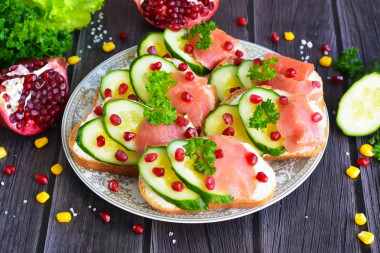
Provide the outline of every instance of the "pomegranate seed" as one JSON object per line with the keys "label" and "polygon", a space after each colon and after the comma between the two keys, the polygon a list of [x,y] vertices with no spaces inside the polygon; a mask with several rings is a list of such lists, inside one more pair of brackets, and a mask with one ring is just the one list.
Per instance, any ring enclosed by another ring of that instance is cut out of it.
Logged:
{"label": "pomegranate seed", "polygon": [[215,188],[215,179],[213,177],[209,176],[207,178],[206,176],[205,184],[206,188],[211,191],[212,190]]}
{"label": "pomegranate seed", "polygon": [[122,150],[118,150],[115,154],[115,157],[118,161],[122,162],[126,162],[128,159],[128,155],[124,152]]}
{"label": "pomegranate seed", "polygon": [[97,105],[99,106],[95,107],[94,112],[96,115],[101,116],[103,115],[103,109],[101,105]]}
{"label": "pomegranate seed", "polygon": [[[0,93],[6,90],[6,87],[4,85],[0,85]],[[1,76],[0,78],[1,80]]]}
{"label": "pomegranate seed", "polygon": [[15,173],[15,166],[5,166],[3,170],[3,174],[7,175],[11,175]]}
{"label": "pomegranate seed", "polygon": [[189,54],[193,52],[194,49],[192,45],[188,44],[187,43],[184,47],[184,51]]}
{"label": "pomegranate seed", "polygon": [[148,155],[147,153],[144,157],[144,160],[149,163],[155,161],[157,158],[158,157],[157,153],[150,153]]}
{"label": "pomegranate seed", "polygon": [[260,104],[263,100],[264,99],[260,96],[253,94],[251,94],[250,97],[250,102],[254,104]]}
{"label": "pomegranate seed", "polygon": [[264,82],[264,85],[271,86],[272,86],[272,82],[268,80]]}
{"label": "pomegranate seed", "polygon": [[184,63],[182,63],[178,65],[178,70],[183,71],[187,70],[188,68],[188,64]]}
{"label": "pomegranate seed", "polygon": [[250,152],[245,155],[245,156],[247,163],[251,166],[253,166],[257,164],[258,160],[257,156],[254,153]]}
{"label": "pomegranate seed", "polygon": [[189,71],[187,72],[186,72],[185,76],[186,80],[191,81],[193,81],[195,78],[195,74],[194,76],[193,72]]}
{"label": "pomegranate seed", "polygon": [[222,135],[230,136],[234,136],[235,132],[234,128],[230,127],[226,128],[222,133]]}
{"label": "pomegranate seed", "polygon": [[171,24],[169,27],[171,31],[175,31],[176,32],[181,30],[181,26],[178,24]]}
{"label": "pomegranate seed", "polygon": [[321,121],[323,117],[322,116],[320,113],[316,112],[313,114],[312,114],[311,118],[313,122],[317,122]]}
{"label": "pomegranate seed", "polygon": [[242,88],[238,87],[233,87],[235,88],[230,88],[230,93],[232,93],[236,91],[236,90],[240,90]]}
{"label": "pomegranate seed", "polygon": [[48,184],[48,177],[45,175],[40,173],[36,173],[38,174],[35,174],[35,179],[38,184],[44,185]]}
{"label": "pomegranate seed", "polygon": [[323,44],[321,48],[322,53],[327,54],[329,54],[331,51],[331,49],[329,45],[325,44]]}
{"label": "pomegranate seed", "polygon": [[149,66],[150,70],[155,71],[156,70],[156,66],[155,63],[150,64],[150,68]]}
{"label": "pomegranate seed", "polygon": [[107,88],[106,90],[105,88],[104,94],[106,98],[111,98],[112,97],[112,93],[111,89]]}
{"label": "pomegranate seed", "polygon": [[162,67],[162,63],[160,62],[156,62],[155,65],[155,70],[160,70]]}
{"label": "pomegranate seed", "polygon": [[191,103],[194,99],[192,95],[189,93],[185,91],[181,93],[181,99],[187,103]]}
{"label": "pomegranate seed", "polygon": [[321,86],[320,82],[316,81],[312,81],[312,84],[313,88],[320,88]]}
{"label": "pomegranate seed", "polygon": [[286,77],[289,78],[294,78],[298,75],[297,74],[296,70],[292,68],[288,68],[286,71]]}
{"label": "pomegranate seed", "polygon": [[120,39],[123,41],[127,40],[127,33],[122,31],[121,33],[120,31]]}
{"label": "pomegranate seed", "polygon": [[179,162],[185,161],[184,160],[185,154],[183,149],[181,148],[177,148],[175,154],[175,160]]}
{"label": "pomegranate seed", "polygon": [[187,139],[195,137],[197,133],[195,129],[191,127],[187,128],[184,134],[185,134],[185,136]]}
{"label": "pomegranate seed", "polygon": [[176,124],[180,126],[187,126],[188,124],[188,120],[186,120],[186,118],[182,116],[178,116],[176,119]]}
{"label": "pomegranate seed", "polygon": [[103,147],[105,144],[105,140],[104,136],[100,135],[97,137],[97,146],[99,147]]}
{"label": "pomegranate seed", "polygon": [[277,34],[279,33],[273,32],[271,34],[271,39],[273,43],[278,43],[280,40],[280,36]]}
{"label": "pomegranate seed", "polygon": [[246,19],[242,16],[241,16],[236,20],[236,24],[240,26],[246,26],[247,24],[247,23]]}
{"label": "pomegranate seed", "polygon": [[121,119],[118,115],[114,114],[113,113],[110,117],[110,123],[111,121],[112,125],[117,126],[121,124]]}
{"label": "pomegranate seed", "polygon": [[165,172],[164,168],[155,167],[152,169],[152,173],[156,175],[157,177],[161,177],[164,176]]}
{"label": "pomegranate seed", "polygon": [[119,185],[117,180],[110,180],[108,184],[109,191],[110,190],[114,192],[119,192]]}
{"label": "pomegranate seed", "polygon": [[288,98],[285,96],[280,96],[279,99],[280,104],[285,105],[288,103]]}
{"label": "pomegranate seed", "polygon": [[128,97],[128,99],[138,102],[138,99],[136,95],[132,94],[131,93]]}
{"label": "pomegranate seed", "polygon": [[150,46],[149,48],[148,46],[147,53],[150,54],[155,54],[156,56],[157,52],[156,47],[154,46]]}
{"label": "pomegranate seed", "polygon": [[230,41],[226,41],[224,44],[224,49],[227,51],[231,51],[233,49],[233,45]]}
{"label": "pomegranate seed", "polygon": [[122,83],[122,85],[121,83],[118,89],[119,94],[122,95],[126,93],[129,87],[128,86],[126,83]]}
{"label": "pomegranate seed", "polygon": [[129,141],[133,139],[134,137],[135,139],[136,133],[130,132],[125,132],[123,135],[125,141]]}
{"label": "pomegranate seed", "polygon": [[370,165],[370,161],[369,158],[365,157],[357,159],[357,163],[359,166],[366,167]]}
{"label": "pomegranate seed", "polygon": [[5,101],[5,102],[9,102],[10,98],[10,96],[6,93],[4,94],[2,95],[4,96],[2,96]]}
{"label": "pomegranate seed", "polygon": [[174,182],[171,184],[171,188],[175,191],[182,192],[184,187],[182,183],[178,181],[175,181],[177,182]]}
{"label": "pomegranate seed", "polygon": [[344,79],[343,76],[333,76],[331,80],[331,81],[333,85],[337,85],[341,83]]}
{"label": "pomegranate seed", "polygon": [[170,58],[172,57],[168,54],[166,54],[162,57],[165,58]]}
{"label": "pomegranate seed", "polygon": [[261,59],[259,58],[255,58],[253,61],[253,65],[261,65],[259,66],[263,65],[263,63]]}
{"label": "pomegranate seed", "polygon": [[261,182],[267,182],[268,180],[268,178],[264,172],[258,172],[256,176],[256,179]]}
{"label": "pomegranate seed", "polygon": [[109,223],[111,219],[111,217],[110,213],[104,210],[102,212],[101,210],[99,214],[101,218],[105,223]]}
{"label": "pomegranate seed", "polygon": [[217,149],[214,153],[214,154],[217,159],[222,158],[223,158],[224,154],[223,155],[223,150],[221,149]]}
{"label": "pomegranate seed", "polygon": [[276,141],[277,141],[281,138],[281,134],[277,131],[275,132],[271,132],[270,135],[271,140]]}
{"label": "pomegranate seed", "polygon": [[236,50],[235,52],[235,56],[239,57],[243,57],[244,55],[245,54],[241,51],[240,50]]}
{"label": "pomegranate seed", "polygon": [[134,233],[135,233],[139,235],[141,235],[144,231],[144,226],[140,224],[134,224],[132,229]]}
{"label": "pomegranate seed", "polygon": [[239,66],[245,59],[238,57],[240,58],[235,58],[234,61],[234,65]]}
{"label": "pomegranate seed", "polygon": [[233,122],[233,117],[230,113],[226,113],[222,115],[222,117],[224,121],[227,125],[231,125]]}

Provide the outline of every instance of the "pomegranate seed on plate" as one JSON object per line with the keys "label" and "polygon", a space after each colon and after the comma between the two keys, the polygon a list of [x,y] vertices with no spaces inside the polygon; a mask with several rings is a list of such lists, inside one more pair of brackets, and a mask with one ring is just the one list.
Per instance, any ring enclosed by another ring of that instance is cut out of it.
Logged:
{"label": "pomegranate seed on plate", "polygon": [[285,96],[280,96],[279,99],[279,103],[283,105],[286,105],[288,102],[288,98]]}
{"label": "pomegranate seed on plate", "polygon": [[183,149],[181,148],[177,148],[175,154],[175,160],[179,162],[185,161],[184,160],[185,154]]}
{"label": "pomegranate seed on plate", "polygon": [[255,58],[253,61],[253,65],[261,65],[259,66],[263,65],[263,63],[261,59],[259,58]]}
{"label": "pomegranate seed on plate", "polygon": [[117,180],[110,180],[108,184],[109,191],[110,190],[114,192],[119,192],[119,185]]}
{"label": "pomegranate seed on plate", "polygon": [[105,223],[109,223],[111,219],[111,217],[110,213],[104,210],[102,212],[101,210],[99,214],[101,218]]}
{"label": "pomegranate seed on plate", "polygon": [[260,104],[263,100],[264,99],[260,96],[253,94],[251,94],[250,97],[250,102],[254,104]]}
{"label": "pomegranate seed on plate", "polygon": [[126,83],[122,83],[122,85],[121,83],[118,89],[119,94],[122,95],[126,93],[128,89],[128,85]]}
{"label": "pomegranate seed on plate", "polygon": [[187,128],[185,132],[185,136],[187,139],[195,137],[197,132],[196,131],[194,128],[190,127],[188,128]]}
{"label": "pomegranate seed on plate", "polygon": [[246,59],[242,58],[238,57],[240,58],[235,58],[234,61],[234,65],[238,66]]}
{"label": "pomegranate seed on plate", "polygon": [[124,41],[127,39],[127,33],[122,31],[121,33],[120,31],[120,38],[123,42]]}
{"label": "pomegranate seed on plate", "polygon": [[289,78],[294,78],[298,75],[297,74],[296,70],[292,68],[288,68],[286,71],[286,77]]}
{"label": "pomegranate seed on plate", "polygon": [[152,173],[156,175],[157,177],[161,177],[164,176],[165,172],[164,168],[155,167],[152,169]]}
{"label": "pomegranate seed on plate", "polygon": [[181,93],[181,99],[187,103],[189,103],[193,101],[194,99],[192,95],[188,92],[185,91]]}
{"label": "pomegranate seed on plate", "polygon": [[256,154],[250,152],[246,154],[245,157],[247,162],[250,166],[254,166],[256,163],[257,165],[258,159],[256,155]]}
{"label": "pomegranate seed on plate", "polygon": [[281,134],[277,131],[273,132],[271,132],[270,135],[271,140],[276,141],[277,141],[281,138]]}
{"label": "pomegranate seed on plate", "polygon": [[316,81],[312,81],[312,84],[313,88],[320,88],[321,86],[320,82]]}
{"label": "pomegranate seed on plate", "polygon": [[209,176],[207,178],[206,176],[205,184],[206,188],[211,191],[212,190],[215,188],[215,179],[213,177]]}
{"label": "pomegranate seed on plate", "polygon": [[233,45],[230,41],[226,41],[224,44],[224,49],[227,51],[231,51],[233,49]]}
{"label": "pomegranate seed on plate", "polygon": [[96,115],[101,116],[102,116],[103,112],[103,109],[101,105],[97,105],[99,106],[95,107],[94,112]]}
{"label": "pomegranate seed on plate", "polygon": [[240,26],[246,26],[247,24],[247,23],[246,19],[242,16],[241,16],[236,20],[236,24]]}
{"label": "pomegranate seed on plate", "polygon": [[365,157],[357,159],[357,163],[359,166],[366,167],[370,165],[370,161],[369,158]]}
{"label": "pomegranate seed on plate", "polygon": [[331,81],[333,85],[337,85],[341,83],[344,79],[343,76],[333,76],[331,80]]}
{"label": "pomegranate seed on plate", "polygon": [[232,93],[236,91],[236,90],[240,90],[242,88],[238,87],[233,87],[235,88],[230,88],[230,93]]}
{"label": "pomegranate seed on plate", "polygon": [[117,126],[121,124],[121,119],[118,115],[114,114],[113,113],[110,117],[110,121],[112,125]]}
{"label": "pomegranate seed on plate", "polygon": [[156,56],[157,52],[156,47],[154,46],[150,46],[149,48],[148,46],[147,53],[150,54],[155,54]]}
{"label": "pomegranate seed on plate", "polygon": [[231,125],[233,122],[233,117],[230,113],[226,113],[222,115],[222,117],[224,121],[227,125]]}
{"label": "pomegranate seed on plate", "polygon": [[329,54],[331,51],[331,49],[329,45],[325,44],[323,44],[321,48],[322,53],[327,54]]}
{"label": "pomegranate seed on plate", "polygon": [[149,163],[154,161],[156,160],[158,156],[157,153],[149,153],[144,156],[144,160]]}
{"label": "pomegranate seed on plate", "polygon": [[280,36],[277,34],[279,33],[273,32],[271,34],[271,39],[273,43],[278,43],[280,40]]}
{"label": "pomegranate seed on plate", "polygon": [[185,76],[186,80],[191,81],[193,81],[195,78],[195,74],[194,76],[193,72],[189,71],[187,72],[186,72]]}
{"label": "pomegranate seed on plate", "polygon": [[35,179],[38,184],[44,185],[48,184],[48,177],[45,175],[41,173],[37,173],[36,175],[35,173]]}
{"label": "pomegranate seed on plate", "polygon": [[3,174],[7,175],[11,175],[15,173],[15,166],[5,166],[3,170]]}
{"label": "pomegranate seed on plate", "polygon": [[183,71],[187,70],[188,66],[188,64],[184,63],[182,63],[178,65],[178,70]]}
{"label": "pomegranate seed on plate", "polygon": [[189,54],[193,52],[194,49],[192,45],[188,44],[187,43],[184,47],[184,51]]}
{"label": "pomegranate seed on plate", "polygon": [[171,185],[171,188],[175,191],[182,192],[184,188],[184,187],[182,183],[178,181],[175,182],[174,181]]}
{"label": "pomegranate seed on plate", "polygon": [[261,182],[267,182],[268,180],[268,178],[264,172],[258,172],[256,176],[256,179]]}
{"label": "pomegranate seed on plate", "polygon": [[236,50],[235,52],[235,56],[239,57],[243,57],[244,55],[245,54],[241,51],[240,50]]}
{"label": "pomegranate seed on plate", "polygon": [[115,158],[119,161],[122,162],[126,162],[128,159],[128,155],[126,153],[119,149],[115,154]]}
{"label": "pomegranate seed on plate", "polygon": [[221,149],[217,149],[214,153],[214,154],[217,159],[222,158],[223,158],[224,154],[223,155],[223,150]]}
{"label": "pomegranate seed on plate", "polygon": [[136,133],[130,132],[125,132],[123,135],[125,141],[129,141],[133,139],[134,137],[135,139]]}
{"label": "pomegranate seed on plate", "polygon": [[111,98],[112,97],[112,93],[111,89],[107,88],[106,90],[105,88],[104,94],[106,98]]}
{"label": "pomegranate seed on plate", "polygon": [[178,116],[176,119],[176,124],[180,126],[186,126],[188,125],[188,121],[185,117],[181,116]]}
{"label": "pomegranate seed on plate", "polygon": [[132,94],[131,93],[128,97],[128,99],[138,102],[138,99],[136,95]]}
{"label": "pomegranate seed on plate", "polygon": [[322,116],[320,113],[316,112],[313,114],[312,114],[311,118],[313,122],[317,122],[321,121],[323,117]]}
{"label": "pomegranate seed on plate", "polygon": [[97,137],[97,146],[99,147],[103,147],[105,144],[105,140],[104,136],[100,135]]}
{"label": "pomegranate seed on plate", "polygon": [[230,136],[234,136],[235,132],[234,128],[230,127],[226,128],[222,133],[222,135]]}
{"label": "pomegranate seed on plate", "polygon": [[141,235],[144,231],[144,226],[140,224],[134,224],[132,229],[134,233],[135,233],[139,235]]}

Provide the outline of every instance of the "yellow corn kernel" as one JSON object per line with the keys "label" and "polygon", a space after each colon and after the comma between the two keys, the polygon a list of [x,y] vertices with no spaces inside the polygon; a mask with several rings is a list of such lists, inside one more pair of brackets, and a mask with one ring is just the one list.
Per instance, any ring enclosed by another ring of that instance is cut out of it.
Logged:
{"label": "yellow corn kernel", "polygon": [[292,41],[290,40],[294,40],[295,37],[293,33],[291,32],[285,32],[284,35],[285,40]]}
{"label": "yellow corn kernel", "polygon": [[319,60],[319,64],[324,67],[328,67],[330,66],[332,62],[332,58],[328,56],[324,56]]}
{"label": "yellow corn kernel", "polygon": [[70,212],[60,212],[62,213],[58,213],[56,216],[56,217],[58,221],[58,222],[62,223],[66,223],[71,221],[71,216]]}
{"label": "yellow corn kernel", "polygon": [[362,213],[359,213],[355,214],[355,223],[358,225],[364,225],[367,221],[366,216]]}
{"label": "yellow corn kernel", "polygon": [[367,144],[363,144],[360,148],[360,154],[364,155],[362,156],[370,157],[374,156],[373,147],[371,145]]}
{"label": "yellow corn kernel", "polygon": [[109,42],[105,44],[102,46],[102,47],[105,52],[109,52],[115,49],[115,44],[113,42]]}
{"label": "yellow corn kernel", "polygon": [[351,166],[346,170],[346,173],[349,177],[353,178],[357,178],[360,173],[360,169],[356,167],[352,166]]}
{"label": "yellow corn kernel", "polygon": [[374,234],[371,233],[366,231],[362,231],[358,234],[358,238],[365,244],[371,244],[374,240]]}
{"label": "yellow corn kernel", "polygon": [[57,163],[58,164],[53,165],[51,168],[51,172],[56,175],[60,175],[62,173],[63,169],[61,165]]}
{"label": "yellow corn kernel", "polygon": [[48,139],[45,137],[41,138],[35,140],[35,145],[37,148],[41,148],[47,144],[48,143]]}
{"label": "yellow corn kernel", "polygon": [[72,65],[77,64],[80,60],[81,59],[77,56],[72,56],[67,59],[69,60],[67,60],[70,65]]}
{"label": "yellow corn kernel", "polygon": [[0,159],[1,159],[7,156],[7,153],[4,147],[0,147]]}
{"label": "yellow corn kernel", "polygon": [[47,193],[43,191],[44,192],[39,192],[41,193],[37,194],[36,199],[39,203],[45,203],[50,197],[51,196]]}

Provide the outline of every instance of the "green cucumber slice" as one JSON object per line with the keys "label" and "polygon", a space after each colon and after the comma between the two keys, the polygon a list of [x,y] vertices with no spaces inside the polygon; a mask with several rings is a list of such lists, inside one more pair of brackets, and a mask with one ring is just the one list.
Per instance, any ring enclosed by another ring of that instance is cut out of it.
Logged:
{"label": "green cucumber slice", "polygon": [[177,148],[181,148],[185,150],[184,146],[188,142],[185,140],[175,140],[168,144],[167,149],[167,154],[172,165],[172,167],[177,176],[185,183],[188,188],[199,194],[202,198],[208,202],[217,203],[231,203],[234,198],[225,192],[216,192],[215,190],[211,191],[206,188],[205,185],[206,175],[201,174],[194,170],[193,165],[194,161],[190,158],[186,156],[184,161],[180,162],[176,161],[175,157],[175,153]]}
{"label": "green cucumber slice", "polygon": [[149,101],[152,95],[146,90],[145,84],[149,81],[147,80],[149,73],[153,71],[150,69],[150,65],[159,61],[162,63],[162,67],[159,71],[165,71],[169,73],[173,72],[178,70],[175,65],[171,62],[166,60],[159,56],[150,54],[148,55],[144,55],[137,58],[133,61],[130,67],[130,77],[132,85],[135,91],[137,96],[145,103]]}
{"label": "green cucumber slice", "polygon": [[155,46],[157,53],[159,56],[163,56],[167,54],[169,54],[169,52],[166,48],[164,42],[163,33],[159,32],[153,32],[146,34],[139,42],[137,48],[137,52],[138,56],[142,56],[143,55],[148,54],[147,49],[151,46]]}
{"label": "green cucumber slice", "polygon": [[225,65],[212,72],[209,83],[210,85],[214,85],[216,88],[219,101],[223,101],[225,97],[227,97],[230,93],[230,89],[233,88],[242,88],[242,85],[240,81],[237,76],[237,73],[238,67],[234,65]]}
{"label": "green cucumber slice", "polygon": [[246,60],[242,62],[238,68],[237,73],[237,75],[241,83],[244,88],[248,88],[252,86],[252,82],[247,76],[249,72],[249,70],[253,65],[253,60]]}
{"label": "green cucumber slice", "polygon": [[183,40],[181,37],[185,34],[187,33],[187,29],[184,28],[179,31],[172,31],[168,28],[166,28],[163,33],[165,45],[168,50],[172,56],[183,61],[187,63],[194,72],[198,75],[205,75],[210,73],[210,70],[197,61],[195,59],[192,55],[187,53],[184,51],[184,47],[188,42],[187,40]]}
{"label": "green cucumber slice", "polygon": [[[104,91],[107,89],[111,89],[112,93],[112,98],[127,98],[129,95],[134,94],[135,96],[135,92],[132,86],[130,81],[129,70],[123,69],[116,69],[118,70],[113,70],[107,73],[101,79],[100,90],[100,94],[104,101],[105,99]],[[127,84],[128,88],[126,92],[124,94],[120,94],[119,91],[119,86],[124,83]]]}
{"label": "green cucumber slice", "polygon": [[[142,122],[144,118],[143,113],[145,107],[141,104],[131,100],[127,99],[120,99],[118,100],[113,100],[105,103],[103,107],[103,115],[102,119],[103,125],[108,135],[108,136],[128,150],[132,151],[136,151],[135,137],[129,141],[124,140],[124,133],[127,132],[137,133],[138,129]],[[112,114],[118,115],[121,119],[121,125],[116,126],[111,123],[110,118]]]}
{"label": "green cucumber slice", "polygon": [[265,102],[268,98],[269,99],[278,106],[278,100],[280,96],[279,94],[272,90],[259,87],[253,87],[245,92],[242,96],[239,101],[238,106],[240,117],[247,132],[255,147],[262,151],[264,154],[268,154],[272,156],[279,156],[287,151],[283,145],[283,138],[277,141],[272,141],[270,137],[270,133],[274,131],[278,131],[275,124],[268,124],[267,128],[258,130],[253,128],[249,128],[249,120],[253,114],[256,109],[257,105],[250,102],[250,95],[253,94],[261,96]]}
{"label": "green cucumber slice", "polygon": [[[172,169],[171,164],[167,155],[165,147],[154,147],[152,148],[148,148],[142,155],[139,161],[138,166],[140,175],[143,179],[156,193],[167,201],[175,205],[180,208],[185,210],[196,211],[202,211],[208,209],[208,205],[199,195],[188,188],[184,187],[183,191],[179,192],[175,191],[171,188],[171,183],[178,181],[182,182],[176,175]],[[158,156],[156,160],[149,163],[145,161],[144,156],[150,153],[156,153]],[[155,175],[152,171],[153,167],[163,168],[165,171],[163,176],[159,177]]]}
{"label": "green cucumber slice", "polygon": [[[139,159],[139,155],[137,153],[129,151],[124,148],[116,142],[111,139],[106,132],[103,126],[101,118],[99,117],[87,122],[80,127],[77,132],[76,141],[79,147],[86,153],[95,159],[102,162],[106,164],[119,165],[128,166],[137,165]],[[120,150],[126,153],[129,159],[125,162],[119,162],[115,157],[115,153]],[[97,146],[97,137],[101,135],[105,138],[105,144],[102,148]]]}

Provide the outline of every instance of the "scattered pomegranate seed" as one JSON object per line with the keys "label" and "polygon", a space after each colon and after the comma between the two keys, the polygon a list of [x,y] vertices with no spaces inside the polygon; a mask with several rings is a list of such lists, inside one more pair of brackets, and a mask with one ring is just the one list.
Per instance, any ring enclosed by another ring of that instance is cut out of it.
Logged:
{"label": "scattered pomegranate seed", "polygon": [[370,165],[370,161],[369,158],[365,157],[357,159],[357,163],[359,166],[366,167]]}
{"label": "scattered pomegranate seed", "polygon": [[188,92],[185,91],[181,93],[181,99],[187,103],[191,103],[194,99],[192,95]]}
{"label": "scattered pomegranate seed", "polygon": [[158,155],[157,153],[149,153],[144,156],[144,160],[149,163],[155,161],[157,159]]}
{"label": "scattered pomegranate seed", "polygon": [[162,57],[165,58],[170,58],[172,57],[168,54],[166,54]]}
{"label": "scattered pomegranate seed", "polygon": [[344,79],[343,76],[333,76],[331,80],[331,81],[333,85],[337,85],[341,83]]}
{"label": "scattered pomegranate seed", "polygon": [[272,86],[272,82],[268,80],[264,82],[264,85],[271,86]]}
{"label": "scattered pomegranate seed", "polygon": [[35,179],[38,184],[44,185],[48,184],[48,177],[45,175],[41,173],[37,173],[36,175],[35,173]]}
{"label": "scattered pomegranate seed", "polygon": [[206,176],[205,184],[206,188],[211,191],[212,190],[215,188],[215,179],[213,177],[209,176],[207,178]]}
{"label": "scattered pomegranate seed", "polygon": [[112,125],[117,126],[121,124],[121,119],[118,115],[114,114],[113,113],[110,117],[110,123],[111,121]]}
{"label": "scattered pomegranate seed", "polygon": [[177,148],[175,154],[175,159],[177,162],[181,162],[184,161],[185,154],[183,149],[181,148]]}
{"label": "scattered pomegranate seed", "polygon": [[329,54],[331,51],[331,49],[329,45],[325,44],[323,44],[321,48],[322,53],[327,54]]}
{"label": "scattered pomegranate seed", "polygon": [[242,16],[241,16],[236,20],[236,24],[240,26],[246,26],[247,24],[247,23],[246,19]]}
{"label": "scattered pomegranate seed", "polygon": [[323,117],[322,116],[320,113],[316,112],[313,114],[312,114],[311,118],[313,122],[317,122],[321,121]]}
{"label": "scattered pomegranate seed", "polygon": [[264,172],[258,172],[256,176],[256,179],[261,182],[267,182],[268,180],[268,178]]}
{"label": "scattered pomegranate seed", "polygon": [[176,124],[180,126],[186,126],[188,125],[188,121],[185,117],[181,116],[178,116],[176,119]]}
{"label": "scattered pomegranate seed", "polygon": [[276,141],[277,141],[281,138],[281,134],[277,131],[273,132],[271,132],[270,135],[271,140]]}
{"label": "scattered pomegranate seed", "polygon": [[236,91],[236,90],[240,90],[242,88],[238,87],[233,87],[235,88],[230,88],[230,93],[232,93]]}
{"label": "scattered pomegranate seed", "polygon": [[103,109],[101,105],[97,105],[99,106],[95,107],[94,112],[96,115],[101,116],[102,116],[103,112]]}
{"label": "scattered pomegranate seed", "polygon": [[104,136],[100,135],[97,137],[97,146],[99,147],[103,147],[105,144],[105,140]]}
{"label": "scattered pomegranate seed", "polygon": [[234,128],[230,127],[226,128],[222,133],[222,135],[230,136],[234,136],[235,132]]}
{"label": "scattered pomegranate seed", "polygon": [[128,97],[128,99],[138,102],[138,99],[136,95],[132,94],[131,93]]}
{"label": "scattered pomegranate seed", "polygon": [[260,104],[263,100],[264,99],[260,96],[253,94],[251,94],[250,97],[250,102],[254,104]]}
{"label": "scattered pomegranate seed", "polygon": [[178,24],[171,24],[169,27],[171,31],[180,31],[181,30],[181,26]]}
{"label": "scattered pomegranate seed", "polygon": [[119,192],[119,185],[117,180],[110,180],[108,184],[109,191],[110,190],[114,192]]}
{"label": "scattered pomegranate seed", "polygon": [[312,81],[312,84],[313,88],[320,88],[321,86],[320,82],[316,81]]}
{"label": "scattered pomegranate seed", "polygon": [[261,65],[259,66],[263,65],[263,63],[261,59],[259,58],[255,58],[253,61],[253,65]]}
{"label": "scattered pomegranate seed", "polygon": [[286,77],[289,78],[294,78],[298,75],[297,74],[296,70],[292,68],[288,68],[286,71]]}
{"label": "scattered pomegranate seed", "polygon": [[230,41],[226,41],[224,44],[224,49],[227,51],[231,51],[233,49],[233,45]]}
{"label": "scattered pomegranate seed", "polygon": [[130,141],[134,138],[136,137],[136,133],[130,132],[125,132],[123,135],[125,141]]}
{"label": "scattered pomegranate seed", "polygon": [[164,176],[165,172],[164,168],[155,167],[152,169],[152,173],[156,175],[157,177],[161,177]]}
{"label": "scattered pomegranate seed", "polygon": [[288,98],[285,96],[280,96],[279,99],[280,104],[285,105],[288,103]]}
{"label": "scattered pomegranate seed", "polygon": [[105,88],[104,94],[106,98],[111,98],[112,97],[112,93],[111,89],[107,88],[106,90]]}
{"label": "scattered pomegranate seed", "polygon": [[120,33],[120,38],[123,42],[124,41],[127,39],[127,33],[123,31],[121,32]]}
{"label": "scattered pomegranate seed", "polygon": [[238,66],[246,59],[242,58],[238,57],[240,58],[235,58],[234,61],[234,65]]}
{"label": "scattered pomegranate seed", "polygon": [[155,70],[160,70],[162,67],[162,63],[160,62],[156,62],[155,65]]}
{"label": "scattered pomegranate seed", "polygon": [[115,154],[115,158],[119,161],[122,162],[126,162],[128,159],[128,155],[126,153],[119,149]]}
{"label": "scattered pomegranate seed", "polygon": [[187,43],[184,47],[184,51],[189,54],[193,52],[194,49],[192,45],[188,44]]}
{"label": "scattered pomegranate seed", "polygon": [[221,149],[217,149],[214,153],[214,154],[217,159],[222,158],[223,158],[224,154],[223,155],[223,150]]}
{"label": "scattered pomegranate seed", "polygon": [[155,46],[150,46],[149,48],[148,46],[147,53],[149,54],[153,54],[157,55],[157,51]]}
{"label": "scattered pomegranate seed", "polygon": [[171,188],[175,191],[182,192],[184,188],[184,187],[182,183],[178,181],[175,182],[174,181],[171,185]]}
{"label": "scattered pomegranate seed", "polygon": [[193,72],[189,71],[187,72],[186,72],[185,76],[186,80],[191,81],[193,81],[195,78],[195,74],[194,76]]}
{"label": "scattered pomegranate seed", "polygon": [[3,174],[7,175],[11,175],[15,173],[15,166],[5,166],[3,170]]}
{"label": "scattered pomegranate seed", "polygon": [[111,219],[111,217],[110,213],[104,210],[102,212],[101,210],[99,214],[101,218],[105,223],[109,223]]}
{"label": "scattered pomegranate seed", "polygon": [[144,231],[144,226],[140,224],[134,224],[132,229],[134,233],[135,233],[139,235],[141,235]]}
{"label": "scattered pomegranate seed", "polygon": [[273,43],[278,43],[280,40],[280,36],[277,34],[279,33],[273,32],[271,34],[271,39]]}
{"label": "scattered pomegranate seed", "polygon": [[180,63],[178,66],[178,70],[183,71],[187,70],[188,68],[188,64],[186,63]]}
{"label": "scattered pomegranate seed", "polygon": [[233,117],[230,113],[226,113],[222,115],[222,117],[224,121],[227,125],[231,125],[233,122]]}
{"label": "scattered pomegranate seed", "polygon": [[185,136],[187,139],[192,138],[194,138],[195,137],[197,132],[196,131],[194,128],[190,127],[185,131]]}
{"label": "scattered pomegranate seed", "polygon": [[257,165],[255,164],[259,161],[258,160],[257,156],[254,153],[250,152],[245,155],[245,156],[247,163],[251,166]]}
{"label": "scattered pomegranate seed", "polygon": [[118,89],[119,94],[122,95],[126,93],[128,89],[128,85],[126,83],[122,83],[122,85],[121,83]]}

